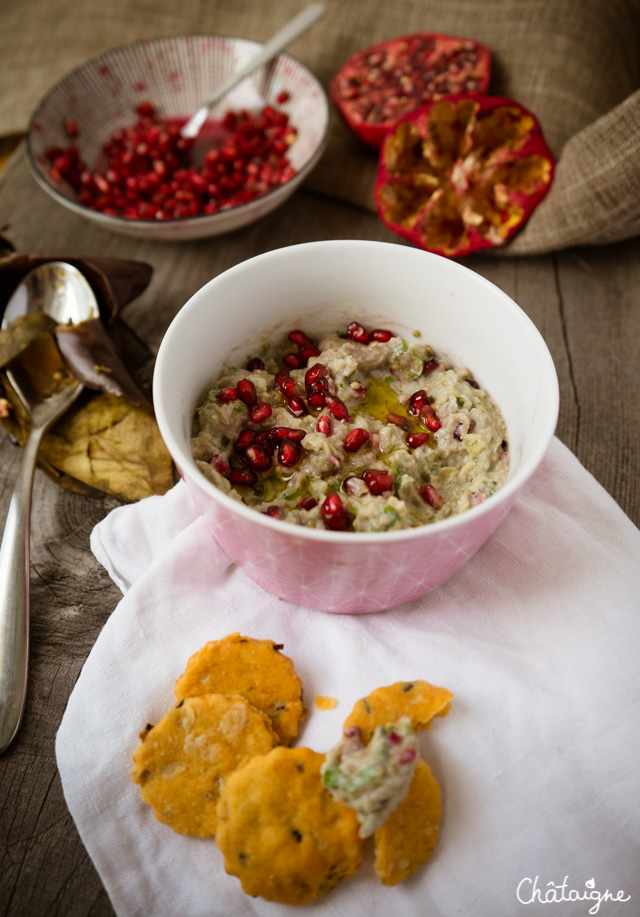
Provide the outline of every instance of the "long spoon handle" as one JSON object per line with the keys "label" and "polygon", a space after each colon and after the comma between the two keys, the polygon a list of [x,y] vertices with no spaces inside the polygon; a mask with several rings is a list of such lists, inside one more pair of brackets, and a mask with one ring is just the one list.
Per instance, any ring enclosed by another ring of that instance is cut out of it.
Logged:
{"label": "long spoon handle", "polygon": [[37,455],[43,431],[40,427],[33,427],[24,448],[19,470],[10,503],[0,550],[0,754],[7,749],[15,737],[21,724],[26,698],[29,648],[29,543],[31,496]]}
{"label": "long spoon handle", "polygon": [[195,138],[206,120],[213,105],[242,80],[264,64],[269,62],[294,40],[324,15],[325,9],[321,3],[314,3],[303,10],[263,45],[262,49],[241,68],[235,72],[217,88],[215,92],[198,110],[181,129],[181,135],[186,138]]}

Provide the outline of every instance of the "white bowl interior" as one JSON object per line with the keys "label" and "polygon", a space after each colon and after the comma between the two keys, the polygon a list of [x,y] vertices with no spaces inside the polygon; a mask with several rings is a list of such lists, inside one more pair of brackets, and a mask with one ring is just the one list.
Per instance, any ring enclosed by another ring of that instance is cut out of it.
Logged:
{"label": "white bowl interior", "polygon": [[494,500],[520,486],[539,464],[556,427],[558,408],[558,383],[553,361],[541,335],[526,314],[502,291],[473,271],[439,256],[396,244],[362,241],[330,241],[304,244],[276,250],[237,265],[208,283],[187,302],[169,328],[159,350],[154,379],[154,403],[160,430],[177,464],[205,491],[238,507],[203,477],[190,456],[189,442],[194,407],[225,364],[240,365],[266,337],[279,336],[298,326],[312,335],[344,328],[353,318],[370,327],[386,327],[411,339],[413,330],[421,331],[421,339],[459,367],[466,366],[502,409],[507,426],[511,460],[510,479]]}
{"label": "white bowl interior", "polygon": [[[318,161],[326,143],[329,120],[327,94],[310,70],[286,53],[245,79],[211,110],[211,120],[220,120],[229,109],[257,111],[266,104],[276,104],[288,113],[299,133],[287,154],[298,174],[286,184],[245,205],[209,215],[160,222],[127,220],[94,212],[78,204],[69,185],[52,181],[46,150],[76,143],[83,161],[93,169],[103,145],[116,128],[135,123],[135,107],[150,100],[164,119],[188,118],[224,80],[257,53],[261,46],[258,42],[233,37],[198,35],[172,37],[134,43],[104,54],[67,74],[41,101],[32,118],[27,141],[30,165],[38,182],[62,204],[107,227],[132,235],[144,235],[160,238],[192,238],[238,228],[271,210],[272,197],[280,204]],[[68,117],[76,121],[80,131],[78,138],[70,141],[63,124]],[[280,105],[275,101],[281,92],[289,92],[290,100]]]}

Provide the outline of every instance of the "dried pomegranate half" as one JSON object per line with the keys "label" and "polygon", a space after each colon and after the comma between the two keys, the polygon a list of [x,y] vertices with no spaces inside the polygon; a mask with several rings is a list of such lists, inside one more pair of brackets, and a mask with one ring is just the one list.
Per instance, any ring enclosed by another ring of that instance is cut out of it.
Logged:
{"label": "dried pomegranate half", "polygon": [[432,33],[418,33],[398,38],[366,48],[351,57],[329,84],[330,94],[344,120],[362,141],[378,149],[386,133],[403,115],[443,96],[459,93],[485,93],[490,81],[490,53],[485,46],[475,41]]}
{"label": "dried pomegranate half", "polygon": [[405,116],[387,137],[381,150],[375,194],[379,216],[389,228],[424,249],[447,256],[461,256],[476,250],[503,244],[518,231],[549,190],[553,177],[554,161],[536,118],[520,104],[510,99],[466,94],[434,102]]}

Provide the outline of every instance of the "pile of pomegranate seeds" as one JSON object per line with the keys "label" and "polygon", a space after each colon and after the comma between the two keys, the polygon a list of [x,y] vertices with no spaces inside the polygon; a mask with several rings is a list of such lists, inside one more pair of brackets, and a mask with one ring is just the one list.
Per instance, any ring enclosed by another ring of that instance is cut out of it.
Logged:
{"label": "pile of pomegranate seeds", "polygon": [[[77,145],[49,149],[46,154],[51,164],[50,175],[57,182],[64,181],[72,187],[80,204],[104,214],[138,220],[164,220],[210,214],[246,203],[285,183],[296,174],[286,154],[298,131],[289,124],[288,114],[266,105],[257,115],[248,111],[228,112],[219,128],[217,142],[206,154],[202,165],[197,166],[189,160],[194,141],[180,137],[181,124],[160,120],[150,102],[137,106],[138,121],[132,126],[116,130],[104,146],[101,160],[92,170],[82,161]],[[69,139],[75,139],[79,132],[76,123],[67,119],[65,126]]]}

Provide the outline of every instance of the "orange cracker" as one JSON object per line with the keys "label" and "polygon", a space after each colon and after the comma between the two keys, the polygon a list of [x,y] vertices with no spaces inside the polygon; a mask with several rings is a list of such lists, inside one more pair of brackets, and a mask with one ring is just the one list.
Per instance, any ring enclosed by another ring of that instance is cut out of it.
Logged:
{"label": "orange cracker", "polygon": [[393,886],[410,878],[431,856],[437,841],[441,816],[441,795],[439,786],[428,765],[423,759],[417,759],[414,774],[406,797],[374,834],[375,850],[374,868],[384,886]]}
{"label": "orange cracker", "polygon": [[224,787],[218,807],[218,828],[216,840],[224,856],[226,872],[240,879],[243,889],[247,894],[287,904],[304,904],[327,893],[342,880],[356,871],[362,856],[362,842],[358,835],[359,823],[353,810],[334,799],[322,785],[320,771],[324,756],[304,747],[287,748],[278,746],[267,754],[253,759],[230,776]]}
{"label": "orange cracker", "polygon": [[410,682],[397,682],[389,686],[376,689],[366,697],[357,701],[351,713],[344,723],[344,729],[354,726],[360,727],[365,745],[369,742],[376,726],[385,726],[398,720],[403,716],[410,717],[413,730],[418,731],[429,728],[434,716],[444,716],[448,713],[453,695],[448,689],[433,686],[425,681],[418,680]]}
{"label": "orange cracker", "polygon": [[175,692],[177,699],[211,693],[228,694],[239,694],[255,707],[268,715],[281,744],[290,745],[297,735],[299,722],[305,712],[302,696],[302,683],[296,674],[291,660],[280,652],[282,647],[272,641],[255,639],[235,633],[215,641],[211,641],[189,658],[184,674],[176,681]]}
{"label": "orange cracker", "polygon": [[157,820],[170,826],[176,833],[204,837],[214,835],[217,825],[216,805],[225,780],[235,768],[245,763],[251,756],[265,754],[278,742],[267,715],[252,707],[243,697],[215,694],[186,699],[168,711],[157,725],[147,728],[141,735],[142,743],[133,755],[134,765],[131,777],[140,787],[143,800],[151,806]]}

